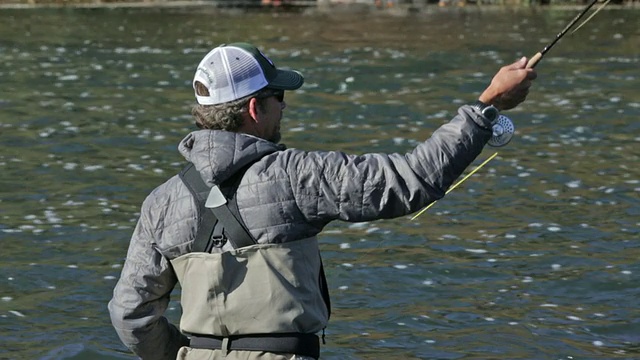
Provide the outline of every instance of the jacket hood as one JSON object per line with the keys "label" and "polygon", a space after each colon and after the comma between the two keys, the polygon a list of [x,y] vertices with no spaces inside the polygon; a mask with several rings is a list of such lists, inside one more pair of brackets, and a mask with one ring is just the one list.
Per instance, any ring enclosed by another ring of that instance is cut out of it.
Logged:
{"label": "jacket hood", "polygon": [[268,154],[285,149],[285,147],[248,134],[216,130],[199,130],[188,134],[180,143],[178,149],[188,162],[193,163],[207,185],[220,184],[246,165],[259,159]]}

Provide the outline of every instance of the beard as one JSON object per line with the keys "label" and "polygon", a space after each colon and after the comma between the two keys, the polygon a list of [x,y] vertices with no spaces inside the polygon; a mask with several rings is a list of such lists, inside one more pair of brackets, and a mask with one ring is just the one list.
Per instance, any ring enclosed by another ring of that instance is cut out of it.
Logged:
{"label": "beard", "polygon": [[280,121],[278,121],[277,126],[273,128],[273,130],[267,140],[277,144],[280,142],[281,138],[280,125]]}
{"label": "beard", "polygon": [[272,142],[277,144],[280,142],[281,138],[281,134],[278,128],[270,137],[268,140]]}

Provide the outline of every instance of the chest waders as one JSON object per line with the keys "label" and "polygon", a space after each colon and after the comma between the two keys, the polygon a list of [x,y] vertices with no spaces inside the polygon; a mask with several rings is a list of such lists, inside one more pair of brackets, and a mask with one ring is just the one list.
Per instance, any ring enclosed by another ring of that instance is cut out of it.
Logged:
{"label": "chest waders", "polygon": [[316,332],[324,331],[330,315],[330,302],[327,285],[316,237],[278,244],[259,244],[248,231],[239,214],[235,193],[248,165],[222,185],[225,195],[218,186],[208,188],[193,164],[189,164],[180,172],[180,177],[197,201],[199,224],[191,252],[171,260],[182,289],[181,301],[183,310],[180,325],[181,330],[191,338],[190,347],[195,348],[228,351],[241,350],[301,355],[319,359],[320,342]]}

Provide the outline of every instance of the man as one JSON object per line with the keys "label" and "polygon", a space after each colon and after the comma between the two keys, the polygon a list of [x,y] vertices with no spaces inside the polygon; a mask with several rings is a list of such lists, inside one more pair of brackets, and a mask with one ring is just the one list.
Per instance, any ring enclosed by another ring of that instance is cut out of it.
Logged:
{"label": "man", "polygon": [[[279,69],[254,46],[243,42],[216,47],[204,57],[197,68],[193,83],[197,103],[192,112],[199,130],[191,133],[180,143],[179,150],[192,166],[160,185],[145,199],[122,272],[109,305],[112,322],[120,338],[131,350],[144,359],[250,359],[288,359],[319,358],[319,334],[327,325],[330,309],[316,237],[329,222],[336,220],[359,222],[407,215],[442,197],[453,182],[480,153],[492,134],[491,125],[499,110],[511,109],[524,101],[536,72],[526,68],[526,58],[500,69],[477,103],[461,106],[456,116],[410,153],[349,155],[339,152],[308,152],[279,146],[281,113],[286,107],[283,92],[300,88],[304,81],[301,73]],[[182,290],[180,332],[163,317],[172,290],[179,280]]]}

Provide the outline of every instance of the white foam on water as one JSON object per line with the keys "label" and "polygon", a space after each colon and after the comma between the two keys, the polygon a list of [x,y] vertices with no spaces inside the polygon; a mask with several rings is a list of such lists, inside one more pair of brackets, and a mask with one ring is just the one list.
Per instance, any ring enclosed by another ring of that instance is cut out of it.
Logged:
{"label": "white foam on water", "polygon": [[26,317],[25,315],[18,311],[12,310],[8,311],[8,312],[16,316],[21,317]]}
{"label": "white foam on water", "polygon": [[76,163],[66,163],[63,165],[63,169],[66,170],[74,170],[79,165]]}
{"label": "white foam on water", "polygon": [[68,75],[63,75],[58,77],[58,80],[61,81],[75,81],[79,79],[79,76],[75,74],[70,74]]}
{"label": "white foam on water", "polygon": [[579,180],[576,180],[572,181],[565,183],[566,186],[570,188],[576,188],[580,187],[581,183],[581,181]]}
{"label": "white foam on water", "polygon": [[406,265],[401,264],[397,264],[392,266],[395,268],[401,270],[407,269],[409,267]]}
{"label": "white foam on water", "polygon": [[543,303],[545,304],[541,304],[540,307],[551,307],[555,308],[559,306],[557,304],[549,303]]}
{"label": "white foam on water", "polygon": [[548,190],[543,191],[550,196],[555,197],[559,196],[560,190],[556,189],[550,189]]}
{"label": "white foam on water", "polygon": [[329,230],[323,231],[323,234],[342,234],[343,232],[342,230],[338,229],[331,229]]}
{"label": "white foam on water", "polygon": [[359,223],[353,223],[349,225],[349,228],[352,229],[358,229],[365,228],[370,224],[367,222],[361,222]]}
{"label": "white foam on water", "polygon": [[472,253],[479,254],[483,254],[488,252],[487,250],[481,249],[465,249],[465,251]]}
{"label": "white foam on water", "polygon": [[104,165],[87,165],[85,166],[84,166],[83,170],[93,172],[91,171],[96,171],[100,170],[104,168]]}
{"label": "white foam on water", "polygon": [[130,48],[118,47],[112,50],[115,52],[113,53],[120,54],[169,54],[169,51],[167,51],[160,49],[156,48],[152,48],[148,46],[141,46],[143,47],[135,48]]}
{"label": "white foam on water", "polygon": [[51,136],[52,134],[56,133],[56,130],[52,128],[47,128],[40,132],[39,131],[39,136],[45,138]]}
{"label": "white foam on water", "polygon": [[347,243],[342,243],[339,245],[340,249],[349,249],[351,248],[351,244]]}
{"label": "white foam on water", "polygon": [[140,171],[144,170],[144,166],[139,164],[128,164],[127,167],[134,170]]}
{"label": "white foam on water", "polygon": [[49,209],[50,210],[45,210],[45,214],[44,214],[46,218],[49,223],[54,223],[54,224],[63,222],[62,221],[62,220],[54,211]]}

